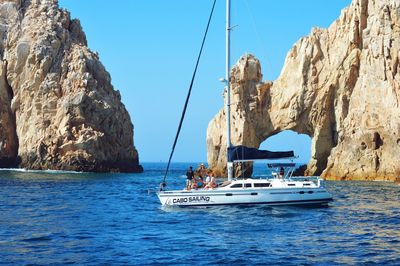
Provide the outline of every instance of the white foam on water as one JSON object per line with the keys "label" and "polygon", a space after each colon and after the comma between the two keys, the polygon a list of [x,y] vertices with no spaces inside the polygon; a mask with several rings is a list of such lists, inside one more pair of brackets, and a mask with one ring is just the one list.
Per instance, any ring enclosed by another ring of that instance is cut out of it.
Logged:
{"label": "white foam on water", "polygon": [[22,168],[0,168],[0,171],[10,171],[15,172],[34,173],[39,173],[56,174],[83,174],[84,172],[73,171],[59,170],[33,170]]}

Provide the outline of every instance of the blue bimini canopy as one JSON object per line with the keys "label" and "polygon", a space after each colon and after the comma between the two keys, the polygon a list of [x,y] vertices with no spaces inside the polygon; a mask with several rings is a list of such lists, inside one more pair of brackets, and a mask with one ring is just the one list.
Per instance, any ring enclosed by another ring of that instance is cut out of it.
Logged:
{"label": "blue bimini canopy", "polygon": [[251,148],[243,146],[233,146],[228,149],[228,160],[229,162],[240,161],[248,161],[268,159],[274,159],[293,158],[294,156],[294,152],[292,151],[280,151],[274,152],[266,150],[259,150],[255,148]]}

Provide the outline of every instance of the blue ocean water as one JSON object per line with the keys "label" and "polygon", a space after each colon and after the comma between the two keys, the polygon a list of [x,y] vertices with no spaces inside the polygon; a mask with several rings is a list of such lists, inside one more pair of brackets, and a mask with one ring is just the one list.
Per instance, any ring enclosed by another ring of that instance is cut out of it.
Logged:
{"label": "blue ocean water", "polygon": [[[53,265],[68,264],[91,265],[212,265],[220,264],[241,265],[400,265],[400,187],[392,183],[374,182],[325,182],[334,199],[330,207],[320,208],[255,206],[251,207],[217,207],[197,209],[162,209],[154,192],[162,178],[165,164],[159,163],[143,164],[146,171],[140,174],[90,174],[0,171],[0,265]],[[184,186],[184,173],[189,164],[173,164],[169,180],[171,188]],[[255,171],[260,173],[265,166],[257,165]]]}

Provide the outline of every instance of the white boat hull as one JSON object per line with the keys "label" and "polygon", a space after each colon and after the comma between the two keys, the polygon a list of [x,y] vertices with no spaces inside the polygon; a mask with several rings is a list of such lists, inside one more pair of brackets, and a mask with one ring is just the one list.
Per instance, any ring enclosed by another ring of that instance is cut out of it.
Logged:
{"label": "white boat hull", "polygon": [[158,196],[162,205],[169,206],[177,206],[181,207],[190,206],[205,206],[228,205],[262,204],[269,205],[325,205],[330,202],[332,198],[325,188],[317,187],[319,188],[283,188],[243,189],[225,189],[203,190],[196,190],[184,191],[180,190],[170,191],[162,191],[158,192]]}

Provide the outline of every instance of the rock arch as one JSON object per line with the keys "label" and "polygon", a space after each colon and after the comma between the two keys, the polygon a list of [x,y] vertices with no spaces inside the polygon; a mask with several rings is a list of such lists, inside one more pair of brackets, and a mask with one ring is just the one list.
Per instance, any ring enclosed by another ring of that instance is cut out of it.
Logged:
{"label": "rock arch", "polygon": [[[312,175],[321,175],[330,179],[349,179],[394,180],[400,176],[400,149],[397,142],[400,135],[400,33],[400,4],[387,0],[377,1],[353,0],[353,2],[328,29],[313,29],[309,36],[299,40],[288,53],[280,77],[274,82],[262,82],[262,75],[259,61],[252,55],[244,55],[233,68],[231,77],[232,91],[232,142],[236,145],[240,144],[257,148],[266,138],[284,130],[292,130],[302,134],[306,134],[312,138],[311,157],[306,173]],[[226,150],[225,121],[225,113],[222,109],[210,123],[207,132],[208,160],[210,166],[225,173]]]}
{"label": "rock arch", "polygon": [[[291,130],[300,134],[306,134],[312,138],[312,157],[307,170],[309,174],[320,174],[326,168],[328,154],[334,145],[332,128],[330,128],[329,117],[324,118],[318,117],[314,119],[322,124],[315,128],[308,118],[310,111],[300,96],[296,95],[295,91],[290,92],[283,90],[274,90],[271,82],[261,83],[262,77],[261,70],[259,61],[252,55],[246,55],[240,59],[237,65],[233,68],[232,75],[232,125],[232,142],[237,145],[240,144],[252,147],[259,148],[260,144],[270,137],[285,130]],[[215,119],[210,123],[207,134],[208,152],[208,158],[209,164],[213,167],[221,168],[220,170],[225,171],[226,154],[225,149],[226,138],[225,134],[219,135],[212,132],[225,132],[225,111],[221,110]],[[328,104],[332,101],[329,96],[322,99]]]}

